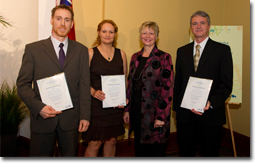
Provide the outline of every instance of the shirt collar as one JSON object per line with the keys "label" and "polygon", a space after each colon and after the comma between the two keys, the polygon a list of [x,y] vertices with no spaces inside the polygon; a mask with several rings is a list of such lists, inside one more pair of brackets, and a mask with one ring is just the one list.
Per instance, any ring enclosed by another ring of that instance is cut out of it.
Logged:
{"label": "shirt collar", "polygon": [[60,43],[63,43],[66,48],[68,45],[68,38],[67,36],[63,42],[61,42],[55,38],[54,39],[53,35],[51,35],[51,39],[53,43],[56,47],[59,47]]}
{"label": "shirt collar", "polygon": [[202,42],[198,44],[195,39],[194,42],[194,47],[196,47],[196,45],[200,45],[203,50],[209,38],[208,36],[207,38],[205,38]]}

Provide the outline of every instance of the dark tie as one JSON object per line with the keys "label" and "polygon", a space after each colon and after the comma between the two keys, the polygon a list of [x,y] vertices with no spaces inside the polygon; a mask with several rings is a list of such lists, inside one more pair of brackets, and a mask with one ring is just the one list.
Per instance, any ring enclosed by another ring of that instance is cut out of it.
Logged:
{"label": "dark tie", "polygon": [[194,63],[195,71],[197,71],[197,69],[199,62],[200,57],[200,53],[199,48],[200,50],[200,45],[196,45],[196,53],[194,57]]}
{"label": "dark tie", "polygon": [[63,48],[64,44],[62,43],[60,43],[59,48],[60,46],[59,56],[59,60],[61,68],[63,68],[64,60],[65,62],[65,54]]}

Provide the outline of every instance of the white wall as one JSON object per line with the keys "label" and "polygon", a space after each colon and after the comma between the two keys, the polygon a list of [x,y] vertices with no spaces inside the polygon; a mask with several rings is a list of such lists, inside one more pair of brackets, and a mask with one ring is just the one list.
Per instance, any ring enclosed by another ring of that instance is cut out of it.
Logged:
{"label": "white wall", "polygon": [[[13,0],[0,0],[0,13],[5,19],[14,26],[6,28],[0,24],[0,84],[5,80],[10,84],[15,84],[19,69],[21,64],[22,56],[24,52],[25,45],[34,41],[38,41],[38,1],[32,0],[25,0],[21,1]],[[25,119],[27,120],[21,126],[20,131],[20,135],[24,136],[29,138],[30,132],[29,123],[29,119]]]}
{"label": "white wall", "polygon": [[6,79],[10,84],[15,84],[15,83],[20,66],[21,61],[24,50],[25,44],[29,43],[33,41],[37,40],[38,36],[37,24],[38,17],[37,12],[38,14],[38,1],[32,0],[25,0],[21,1],[13,0],[0,0],[0,15],[3,15],[6,20],[14,26],[6,28],[0,24],[0,75],[1,73],[0,82]]}

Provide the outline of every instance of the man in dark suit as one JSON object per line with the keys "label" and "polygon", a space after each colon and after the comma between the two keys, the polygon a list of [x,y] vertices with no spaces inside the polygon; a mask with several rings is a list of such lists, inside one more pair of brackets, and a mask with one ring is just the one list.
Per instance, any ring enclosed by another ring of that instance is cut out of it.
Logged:
{"label": "man in dark suit", "polygon": [[[196,148],[198,144],[202,152],[203,156],[219,156],[219,150],[222,125],[226,123],[225,110],[225,102],[231,93],[232,92],[233,78],[233,66],[231,52],[229,46],[211,40],[208,36],[210,28],[210,17],[205,11],[197,11],[190,17],[190,27],[194,37],[194,41],[182,47],[178,48],[176,62],[176,71],[174,89],[173,109],[176,111],[177,129],[177,134],[180,152],[180,156],[196,156]],[[207,103],[205,106],[203,113],[192,109],[191,110],[180,107],[188,81],[190,76],[201,78],[211,79],[213,82],[209,95]],[[198,64],[194,64],[196,52],[198,52],[199,58]],[[200,45],[200,47],[196,51],[196,45]]]}
{"label": "man in dark suit", "polygon": [[[31,130],[30,145],[30,156],[52,156],[55,144],[57,139],[59,151],[62,156],[75,156],[77,153],[78,131],[83,132],[88,129],[90,117],[90,83],[88,48],[79,43],[68,39],[67,35],[72,27],[73,25],[73,12],[71,8],[65,5],[61,5],[52,9],[51,23],[52,25],[52,34],[50,38],[26,45],[21,67],[17,80],[18,93],[20,97],[28,107],[30,111],[30,126]],[[67,83],[69,91],[73,104],[73,108],[62,111],[57,111],[51,106],[44,104],[41,100],[38,86],[36,81],[40,79],[52,76],[61,72],[65,73]],[[62,65],[59,61],[59,56],[62,49],[66,59]],[[59,46],[62,42],[64,46]]]}

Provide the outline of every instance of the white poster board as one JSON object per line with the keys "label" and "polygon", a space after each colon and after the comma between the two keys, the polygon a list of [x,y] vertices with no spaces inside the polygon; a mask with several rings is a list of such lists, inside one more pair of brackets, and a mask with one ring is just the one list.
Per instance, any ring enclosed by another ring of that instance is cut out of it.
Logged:
{"label": "white poster board", "polygon": [[[233,63],[233,88],[231,96],[229,103],[242,103],[242,63],[243,43],[243,26],[219,26],[211,25],[211,27],[209,37],[213,40],[230,46],[232,55]],[[193,41],[193,37],[191,35],[190,41],[192,42]]]}

